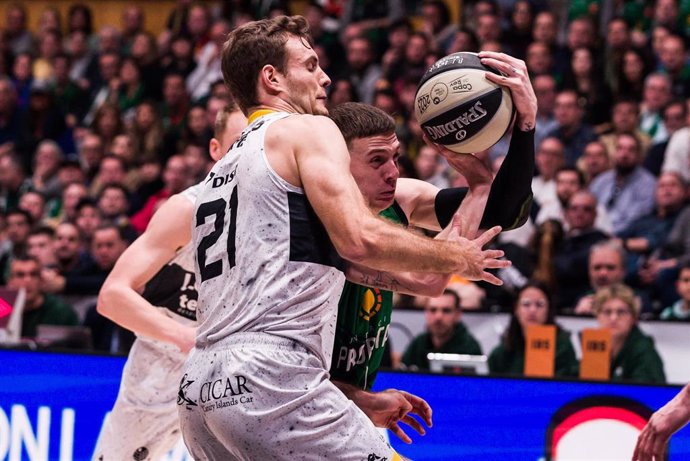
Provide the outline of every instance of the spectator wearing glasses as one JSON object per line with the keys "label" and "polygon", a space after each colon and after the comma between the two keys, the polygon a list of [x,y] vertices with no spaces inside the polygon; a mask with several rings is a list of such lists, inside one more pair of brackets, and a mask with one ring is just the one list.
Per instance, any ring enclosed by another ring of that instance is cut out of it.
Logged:
{"label": "spectator wearing glasses", "polygon": [[460,305],[460,298],[456,292],[446,289],[440,297],[428,299],[425,309],[426,332],[418,336],[409,344],[402,357],[402,363],[411,369],[429,370],[429,365],[427,354],[431,352],[478,355],[482,353],[480,345],[461,321],[462,311]]}
{"label": "spectator wearing glasses", "polygon": [[527,329],[530,325],[557,325],[555,361],[555,376],[577,376],[578,362],[570,338],[570,333],[559,326],[554,320],[555,312],[548,289],[540,282],[530,282],[519,291],[511,317],[509,325],[502,336],[500,344],[492,351],[489,357],[489,368],[491,373],[520,375],[524,374],[525,358],[525,341]]}
{"label": "spectator wearing glasses", "polygon": [[565,211],[565,219],[567,231],[565,239],[554,257],[554,269],[560,288],[558,293],[560,309],[572,307],[580,294],[586,291],[589,285],[587,266],[590,249],[596,244],[607,239],[608,235],[595,227],[595,221],[597,214],[597,200],[589,191],[581,190],[572,195],[567,203]]}
{"label": "spectator wearing glasses", "polygon": [[638,324],[641,308],[639,300],[631,288],[621,284],[615,284],[608,287],[602,288],[595,293],[593,303],[595,316],[600,327],[609,329],[612,334],[610,379],[616,381],[630,381],[652,383],[662,383],[666,381],[662,361],[654,345],[654,340],[639,329]]}

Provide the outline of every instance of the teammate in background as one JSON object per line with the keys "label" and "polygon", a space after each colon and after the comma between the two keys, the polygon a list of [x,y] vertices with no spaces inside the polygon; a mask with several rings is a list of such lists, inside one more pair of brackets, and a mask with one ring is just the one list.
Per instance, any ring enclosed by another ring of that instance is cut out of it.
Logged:
{"label": "teammate in background", "polygon": [[[98,312],[119,324],[135,332],[138,338],[133,345],[124,369],[118,398],[112,411],[104,424],[94,455],[94,460],[157,460],[174,447],[180,436],[176,399],[181,369],[188,352],[194,345],[197,296],[194,272],[194,248],[190,245],[193,210],[199,184],[172,197],[160,207],[144,233],[122,254],[99,293]],[[239,137],[247,122],[246,118],[236,106],[229,106],[218,113],[214,130],[214,137],[210,142],[210,153],[214,160],[219,160]]]}
{"label": "teammate in background", "polygon": [[[474,235],[478,228],[487,228],[497,225],[510,229],[521,226],[528,216],[534,165],[534,127],[536,116],[536,97],[522,62],[504,54],[488,53],[493,65],[516,70],[513,77],[498,81],[510,88],[517,114],[509,151],[494,180],[488,167],[474,156],[458,154],[435,146],[467,180],[470,187],[440,190],[427,182],[411,179],[400,179],[397,164],[399,143],[395,134],[395,121],[379,109],[361,103],[343,103],[332,109],[330,115],[344,136],[350,155],[350,169],[370,209],[391,221],[437,231],[448,225],[453,214],[460,207],[458,214],[462,219],[463,235]],[[350,268],[340,302],[330,374],[335,384],[367,414],[377,426],[388,428],[408,444],[410,440],[400,427],[396,415],[411,413],[419,415],[429,425],[431,411],[423,400],[402,391],[390,390],[380,393],[370,392],[382,359],[392,313],[392,292],[388,290],[418,295],[439,296],[447,284],[448,277],[441,275],[405,274],[395,278],[386,278],[383,274],[357,274]],[[424,433],[414,419],[407,418],[402,420],[419,432]],[[362,286],[350,281],[358,275]]]}
{"label": "teammate in background", "polygon": [[690,422],[690,384],[687,384],[673,399],[653,414],[639,436],[637,442],[632,459],[632,461],[661,461],[666,459],[666,454],[668,442],[672,435]]}
{"label": "teammate in background", "polygon": [[251,122],[228,156],[215,166],[197,202],[193,241],[197,248],[199,283],[198,335],[180,384],[180,420],[185,442],[195,459],[262,459],[271,457],[347,459],[399,459],[366,416],[328,380],[338,300],[342,291],[344,262],[339,257],[378,270],[411,270],[439,273],[459,272],[469,278],[501,283],[485,269],[509,266],[509,262],[496,260],[503,253],[480,248],[501,229],[494,228],[473,241],[455,235],[452,242],[436,241],[412,234],[376,217],[367,207],[349,171],[349,157],[344,139],[331,119],[311,114],[327,115],[325,88],[331,82],[320,67],[303,17],[282,17],[248,23],[234,30],[223,48],[222,67],[225,80]]}

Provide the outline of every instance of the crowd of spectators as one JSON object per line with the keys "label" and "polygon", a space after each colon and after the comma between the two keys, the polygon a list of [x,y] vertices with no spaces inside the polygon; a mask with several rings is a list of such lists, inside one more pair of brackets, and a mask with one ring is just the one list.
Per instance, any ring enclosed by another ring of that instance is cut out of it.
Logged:
{"label": "crowd of spectators", "polygon": [[[515,300],[531,280],[544,285],[555,313],[590,315],[596,311],[595,290],[625,282],[642,302],[638,318],[690,319],[688,284],[690,252],[690,209],[687,205],[690,176],[690,66],[686,49],[690,32],[688,2],[649,0],[630,2],[519,0],[463,0],[458,23],[453,21],[446,2],[433,0],[316,0],[301,9],[309,23],[321,65],[331,78],[329,105],[355,100],[372,104],[394,116],[401,145],[400,173],[444,187],[462,186],[465,179],[450,168],[434,149],[425,145],[413,111],[416,85],[427,68],[441,56],[460,51],[498,50],[525,60],[537,96],[538,114],[535,136],[537,173],[533,182],[534,200],[528,224],[504,234],[492,245],[504,249],[515,265],[498,271],[503,287],[462,283],[461,307],[515,313]],[[49,5],[34,19],[22,3],[7,4],[0,34],[0,285],[23,286],[31,296],[26,306],[64,324],[85,323],[108,337],[93,340],[102,350],[123,350],[118,334],[94,312],[95,295],[119,255],[144,229],[161,202],[203,178],[212,165],[208,150],[216,115],[231,99],[220,71],[220,54],[228,31],[254,18],[293,13],[290,2],[273,1],[195,2],[180,0],[168,14],[164,31],[149,31],[144,10],[133,2],[122,9],[121,23],[94,28],[93,4],[72,3],[66,15]],[[497,170],[509,144],[510,131],[491,149],[476,154]],[[26,323],[26,336],[34,335],[37,319]]]}

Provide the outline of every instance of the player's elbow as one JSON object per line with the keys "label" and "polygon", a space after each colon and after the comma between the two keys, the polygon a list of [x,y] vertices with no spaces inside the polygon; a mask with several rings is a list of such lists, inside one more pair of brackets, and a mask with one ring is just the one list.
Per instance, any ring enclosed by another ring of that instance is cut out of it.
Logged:
{"label": "player's elbow", "polygon": [[99,292],[97,302],[97,312],[102,315],[111,319],[117,302],[117,288],[114,284],[106,282]]}
{"label": "player's elbow", "polygon": [[376,236],[363,230],[344,235],[335,245],[338,252],[343,258],[353,263],[366,265],[365,263],[370,262],[376,250]]}

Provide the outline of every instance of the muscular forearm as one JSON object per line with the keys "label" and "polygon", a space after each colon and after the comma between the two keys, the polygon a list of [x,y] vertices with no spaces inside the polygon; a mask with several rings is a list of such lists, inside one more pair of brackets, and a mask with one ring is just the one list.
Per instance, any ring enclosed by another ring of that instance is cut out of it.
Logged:
{"label": "muscular forearm", "polygon": [[381,219],[373,217],[362,226],[363,242],[358,254],[353,254],[355,258],[345,257],[354,262],[374,269],[386,271],[406,271],[440,273],[456,273],[476,281],[479,275],[476,271],[476,265],[479,255],[478,248],[469,241],[459,242],[438,241],[414,234],[401,227],[393,225]]}
{"label": "muscular forearm", "polygon": [[184,325],[165,315],[147,301],[138,293],[130,287],[114,283],[105,285],[98,298],[98,311],[102,314],[121,326],[130,330],[139,335],[174,345],[186,352],[192,347],[195,329]]}

